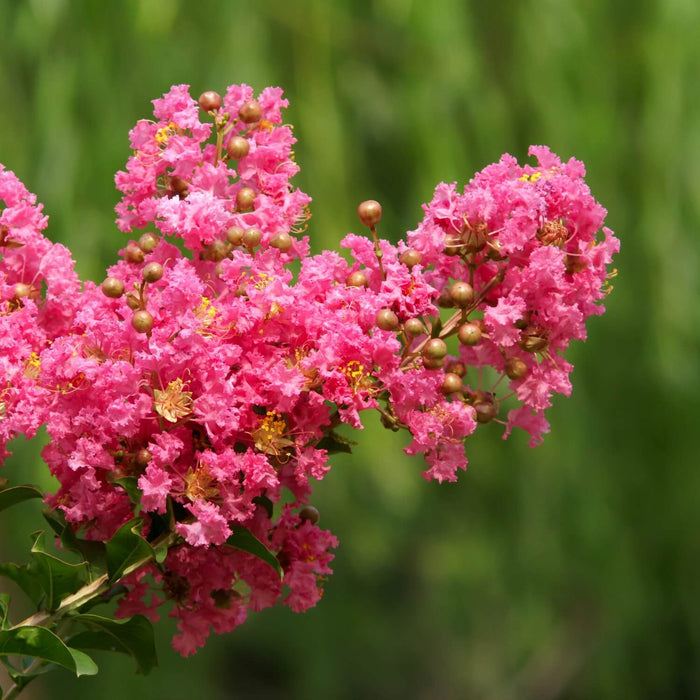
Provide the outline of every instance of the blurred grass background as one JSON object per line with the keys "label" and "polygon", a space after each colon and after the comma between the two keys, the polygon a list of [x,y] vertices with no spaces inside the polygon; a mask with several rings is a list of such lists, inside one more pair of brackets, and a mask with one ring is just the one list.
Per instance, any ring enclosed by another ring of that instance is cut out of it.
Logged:
{"label": "blurred grass background", "polygon": [[[603,319],[590,319],[588,344],[574,347],[574,394],[551,409],[552,434],[533,452],[522,434],[502,443],[498,426],[469,442],[470,468],[455,486],[423,483],[420,463],[401,454],[402,439],[369,424],[353,459],[341,459],[315,493],[322,520],[341,540],[324,599],[317,608],[300,617],[282,608],[257,614],[231,636],[213,638],[198,656],[183,661],[169,648],[170,626],[157,628],[161,666],[147,678],[135,676],[128,658],[101,656],[99,677],[77,680],[60,671],[36,682],[25,692],[29,699],[74,697],[116,700],[133,693],[154,698],[338,698],[631,699],[700,697],[700,476],[696,428],[700,412],[698,264],[700,221],[700,5],[694,0],[571,0],[433,0],[319,0],[238,2],[133,0],[113,3],[61,0],[0,0],[0,160],[37,193],[51,219],[48,235],[73,249],[80,275],[99,281],[124,239],[113,224],[113,174],[128,158],[127,131],[173,83],[189,83],[194,94],[236,83],[282,86],[291,102],[286,119],[294,124],[301,173],[295,182],[314,198],[310,231],[315,251],[334,246],[348,230],[357,230],[356,205],[372,197],[384,204],[383,234],[394,239],[421,220],[421,207],[440,180],[462,182],[506,151],[524,160],[529,144],[547,143],[564,158],[575,156],[586,162],[591,190],[610,212],[607,222],[623,240],[615,286]],[[28,503],[0,520],[3,551],[21,551],[40,520]],[[15,479],[44,482],[37,443],[19,444],[5,471]]]}

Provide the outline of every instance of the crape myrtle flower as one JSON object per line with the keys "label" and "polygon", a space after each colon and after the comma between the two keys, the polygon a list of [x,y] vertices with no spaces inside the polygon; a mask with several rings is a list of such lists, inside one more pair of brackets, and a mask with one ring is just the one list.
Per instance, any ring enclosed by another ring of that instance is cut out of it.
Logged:
{"label": "crape myrtle flower", "polygon": [[[602,312],[610,274],[607,268],[619,244],[603,223],[605,212],[589,193],[579,161],[562,162],[545,147],[532,147],[537,166],[521,166],[509,155],[477,174],[460,194],[455,185],[439,184],[418,228],[396,245],[377,238],[382,206],[370,199],[357,210],[371,237],[349,233],[341,243],[348,256],[329,251],[311,256],[306,235],[310,198],[289,181],[298,170],[292,148],[296,140],[280,114],[287,104],[278,88],[267,88],[256,97],[246,84],[192,98],[183,84],[154,101],[154,120],[142,120],[129,132],[133,154],[115,180],[123,196],[116,208],[119,229],[133,235],[101,284],[78,284],[68,252],[40,235],[46,220],[16,177],[0,170],[1,250],[0,450],[15,433],[31,434],[44,422],[51,438],[42,455],[61,486],[47,499],[84,538],[105,541],[137,515],[143,519],[143,536],[153,538],[165,528],[177,538],[162,562],[151,562],[122,579],[127,591],[118,604],[120,617],[141,613],[156,621],[164,605],[179,622],[174,647],[185,656],[203,645],[209,633],[233,630],[252,612],[281,602],[299,613],[318,603],[338,540],[318,525],[318,513],[310,504],[314,482],[327,474],[332,452],[351,449],[339,426],[362,429],[362,412],[377,411],[385,428],[410,434],[405,452],[425,456],[424,478],[452,482],[467,465],[464,442],[479,426],[494,422],[527,430],[534,446],[549,428],[544,415],[554,393],[569,394],[571,366],[563,356],[572,339],[585,339],[585,318]],[[250,533],[272,553],[283,576],[268,562],[232,545],[242,530]]]}

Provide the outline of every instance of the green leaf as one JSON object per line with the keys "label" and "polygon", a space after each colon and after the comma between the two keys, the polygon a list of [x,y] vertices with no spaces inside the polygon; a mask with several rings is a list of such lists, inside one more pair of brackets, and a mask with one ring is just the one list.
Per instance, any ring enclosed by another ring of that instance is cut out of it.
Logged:
{"label": "green leaf", "polygon": [[32,535],[35,539],[31,552],[36,565],[37,576],[45,594],[45,608],[50,611],[57,609],[63,597],[75,592],[88,582],[88,570],[86,562],[75,564],[70,564],[47,552],[44,547],[44,531],[38,531]]}
{"label": "green leaf", "polygon": [[142,519],[138,518],[125,523],[106,544],[107,568],[110,583],[113,583],[120,579],[128,567],[141,561],[156,557],[156,553],[151,545],[139,534],[139,530],[143,523]]}
{"label": "green leaf", "polygon": [[78,676],[97,674],[98,668],[94,661],[86,654],[80,650],[69,647],[55,634],[46,628],[27,626],[13,629],[0,631],[0,655],[5,656],[15,655],[36,658],[62,666],[73,672]]}
{"label": "green leaf", "polygon": [[284,572],[276,556],[258,539],[248,530],[241,526],[232,526],[233,534],[226,540],[226,545],[242,550],[256,557],[271,566],[278,574],[281,580],[283,578]]}
{"label": "green leaf", "polygon": [[106,571],[106,549],[103,542],[81,539],[76,535],[71,524],[66,522],[62,512],[45,509],[42,514],[57,535],[63,548],[78,554],[88,563],[93,579]]}
{"label": "green leaf", "polygon": [[15,582],[32,601],[37,607],[44,597],[44,592],[38,578],[37,563],[25,564],[20,565],[10,562],[5,563],[0,563],[0,576],[3,576]]}
{"label": "green leaf", "polygon": [[112,482],[124,489],[132,503],[136,506],[140,506],[141,492],[138,486],[138,479],[135,477],[124,477],[122,478],[116,479]]}
{"label": "green leaf", "polygon": [[157,665],[157,659],[154,638],[153,626],[147,618],[139,615],[123,620],[116,620],[91,614],[81,614],[71,619],[86,626],[88,630],[79,633],[70,639],[70,645],[82,649],[96,649],[127,654],[135,658],[138,673],[146,675]]}
{"label": "green leaf", "polygon": [[39,498],[43,498],[44,494],[39,488],[31,485],[23,485],[4,489],[0,491],[0,511],[10,507],[16,504],[30,499]]}
{"label": "green leaf", "polygon": [[11,626],[8,616],[9,616],[9,609],[10,595],[5,593],[0,594],[0,629],[4,630]]}
{"label": "green leaf", "polygon": [[346,453],[350,454],[352,451],[351,446],[357,444],[357,443],[331,431],[317,443],[316,447],[320,449],[325,449],[329,455],[341,453]]}

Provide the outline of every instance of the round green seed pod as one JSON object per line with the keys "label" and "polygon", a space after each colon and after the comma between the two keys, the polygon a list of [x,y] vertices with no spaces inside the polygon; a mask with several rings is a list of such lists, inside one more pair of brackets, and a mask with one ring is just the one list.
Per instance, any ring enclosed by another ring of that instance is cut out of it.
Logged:
{"label": "round green seed pod", "polygon": [[375,227],[377,223],[381,220],[382,212],[382,207],[376,200],[365,200],[358,207],[358,215],[362,224],[370,228]]}
{"label": "round green seed pod", "polygon": [[248,124],[260,121],[262,117],[262,109],[259,103],[254,100],[250,100],[242,105],[238,112],[239,117],[243,122]]}
{"label": "round green seed pod", "polygon": [[314,506],[307,505],[299,511],[299,515],[302,521],[303,522],[310,521],[313,526],[318,523],[320,519],[320,515],[318,510]]}
{"label": "round green seed pod", "polygon": [[152,283],[156,282],[162,278],[163,274],[163,268],[161,264],[156,262],[150,262],[143,268],[142,275],[145,282]]}
{"label": "round green seed pod", "polygon": [[244,212],[253,210],[255,201],[256,193],[251,187],[243,187],[238,192],[236,196],[237,210]]}
{"label": "round green seed pod", "polygon": [[361,270],[357,270],[349,274],[346,278],[346,285],[352,287],[366,287],[368,284],[368,279],[365,273]]}
{"label": "round green seed pod", "polygon": [[429,359],[434,360],[443,359],[447,354],[448,349],[446,343],[441,338],[432,338],[427,341],[422,351],[422,356]]}
{"label": "round green seed pod", "polygon": [[214,91],[206,91],[199,96],[198,103],[200,107],[203,111],[208,112],[215,110],[220,109],[222,102],[221,95]]}
{"label": "round green seed pod", "polygon": [[404,324],[404,329],[407,335],[411,337],[416,337],[425,333],[426,331],[425,327],[422,321],[418,318],[412,318],[407,320]]}
{"label": "round green seed pod", "polygon": [[382,330],[389,331],[393,331],[397,329],[400,323],[397,315],[389,308],[383,308],[378,311],[376,317],[376,325]]}
{"label": "round green seed pod", "polygon": [[474,346],[478,344],[482,337],[482,331],[476,323],[468,322],[469,323],[462,324],[458,330],[458,339],[463,345],[470,346]]}
{"label": "round green seed pod", "polygon": [[150,333],[154,324],[154,320],[151,314],[146,310],[141,309],[135,312],[132,321],[132,325],[137,332],[142,333]]}
{"label": "round green seed pod", "polygon": [[252,227],[245,230],[242,239],[243,245],[247,248],[251,249],[260,244],[262,237],[262,232],[258,228]]}
{"label": "round green seed pod", "polygon": [[518,380],[524,378],[528,372],[527,364],[521,359],[517,357],[509,357],[505,363],[505,372],[508,377],[513,380]]}
{"label": "round green seed pod", "polygon": [[143,262],[145,258],[145,253],[139,246],[134,243],[129,243],[126,248],[124,253],[124,257],[127,262],[139,264]]}
{"label": "round green seed pod", "polygon": [[441,389],[441,393],[448,395],[462,390],[463,386],[462,378],[458,374],[451,372],[446,372]]}
{"label": "round green seed pod", "polygon": [[410,269],[414,266],[421,263],[422,257],[421,253],[414,249],[407,249],[400,255],[399,260],[402,264],[406,265]]}
{"label": "round green seed pod", "polygon": [[241,136],[233,136],[229,141],[226,147],[227,155],[232,159],[238,160],[243,158],[248,155],[250,147],[249,140]]}
{"label": "round green seed pod", "polygon": [[242,245],[243,241],[243,236],[245,231],[242,227],[238,226],[231,226],[227,231],[226,236],[227,240],[231,245],[236,246]]}
{"label": "round green seed pod", "polygon": [[474,302],[474,292],[472,286],[466,282],[462,281],[457,281],[450,286],[449,295],[456,307],[465,308]]}
{"label": "round green seed pod", "polygon": [[138,245],[145,253],[149,253],[153,251],[157,246],[159,242],[159,237],[155,234],[151,232],[144,232],[140,237],[138,241]]}
{"label": "round green seed pod", "polygon": [[124,292],[124,283],[120,279],[112,277],[107,277],[103,282],[101,286],[102,291],[108,298],[120,298]]}

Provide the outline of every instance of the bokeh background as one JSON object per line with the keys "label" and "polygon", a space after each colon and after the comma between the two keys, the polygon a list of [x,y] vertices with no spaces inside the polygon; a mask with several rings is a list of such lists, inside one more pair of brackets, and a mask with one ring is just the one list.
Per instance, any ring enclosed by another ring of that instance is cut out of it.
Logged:
{"label": "bokeh background", "polygon": [[[310,230],[314,251],[335,246],[346,231],[359,229],[355,211],[361,199],[376,198],[384,204],[383,234],[394,239],[415,226],[438,181],[464,181],[506,151],[524,160],[529,144],[547,143],[564,158],[575,156],[586,162],[591,190],[609,211],[608,222],[622,240],[618,277],[604,317],[590,320],[588,343],[573,347],[574,393],[551,408],[552,433],[538,450],[528,450],[524,434],[502,443],[498,425],[469,441],[470,467],[457,484],[424,483],[421,463],[402,455],[403,440],[369,421],[352,459],[339,458],[314,497],[323,521],[341,540],[323,602],[304,616],[280,608],[253,615],[239,631],[211,641],[199,655],[182,661],[170,648],[171,623],[157,627],[160,667],[147,677],[136,676],[128,657],[101,655],[99,677],[76,680],[62,670],[38,680],[25,693],[28,699],[149,697],[229,699],[474,698],[486,700],[700,698],[700,462],[697,445],[700,414],[700,313],[698,276],[700,225],[700,6],[697,0],[432,0],[127,1],[0,0],[0,160],[37,193],[51,217],[48,235],[72,248],[81,276],[99,281],[125,240],[113,224],[113,175],[128,157],[127,131],[172,83],[189,83],[194,94],[236,83],[282,86],[291,102],[286,118],[296,126],[299,185],[315,199]],[[38,507],[27,503],[0,517],[2,554],[22,556],[30,530],[42,527]],[[50,485],[39,459],[41,441],[15,444],[15,455],[3,469],[11,479]]]}

